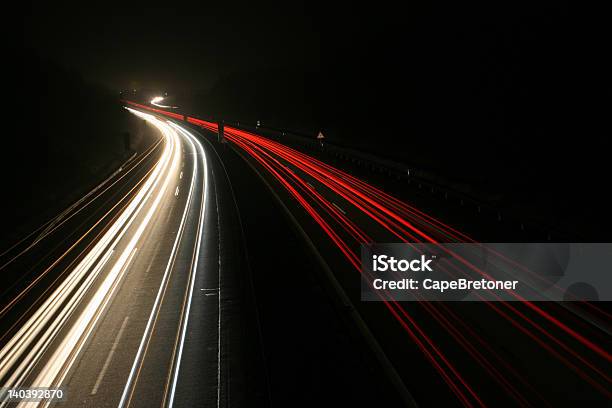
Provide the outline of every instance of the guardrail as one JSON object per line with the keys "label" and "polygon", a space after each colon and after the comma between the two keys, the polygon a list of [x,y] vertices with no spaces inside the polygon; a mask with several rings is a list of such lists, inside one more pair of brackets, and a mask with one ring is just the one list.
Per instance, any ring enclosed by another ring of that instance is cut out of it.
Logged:
{"label": "guardrail", "polygon": [[[448,182],[432,172],[354,149],[326,141],[322,144],[312,135],[289,131],[271,127],[262,126],[259,122],[254,124],[237,121],[223,121],[223,124],[238,128],[242,130],[255,132],[285,144],[290,144],[337,160],[341,160],[377,174],[387,176],[403,182],[449,203],[463,207],[467,211],[473,211],[494,222],[503,223],[540,239],[548,241],[572,239],[577,237],[569,237],[553,226],[546,226],[535,220],[507,209],[503,210],[457,189],[448,186]],[[179,113],[166,111],[127,100],[121,100],[127,104],[186,122],[213,132],[218,132],[218,123],[213,120],[205,120]]]}

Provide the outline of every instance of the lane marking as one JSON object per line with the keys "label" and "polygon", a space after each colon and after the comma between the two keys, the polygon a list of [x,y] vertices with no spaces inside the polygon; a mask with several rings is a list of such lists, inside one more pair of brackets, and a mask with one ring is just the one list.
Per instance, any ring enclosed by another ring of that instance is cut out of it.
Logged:
{"label": "lane marking", "polygon": [[[120,271],[117,278],[113,278],[109,275],[102,284],[102,288],[110,286],[105,296],[98,291],[92,300],[87,306],[86,311],[91,308],[97,298],[103,298],[101,303],[97,310],[93,311],[94,314],[85,332],[77,342],[76,344],[70,339],[75,337],[70,334],[77,329],[72,328],[69,334],[68,340],[64,340],[51,359],[53,361],[60,359],[59,355],[71,354],[71,356],[63,365],[59,374],[54,374],[46,366],[34,382],[34,384],[51,384],[51,378],[55,377],[54,381],[58,384],[62,384],[67,374],[81,352],[91,334],[98,324],[109,304],[112,300],[125,272],[132,261],[138,248],[134,247],[127,258],[124,262],[120,260],[112,269],[119,267]],[[18,405],[18,407],[30,407],[29,403],[23,402]],[[48,408],[52,401],[48,400],[41,407]],[[82,326],[78,321],[76,327]],[[83,314],[78,320],[83,320]],[[125,255],[124,251],[120,259]]]}
{"label": "lane marking", "polygon": [[346,215],[346,211],[336,204],[337,203],[332,202],[332,205],[345,215]]}
{"label": "lane marking", "polygon": [[129,319],[129,316],[126,316],[123,321],[122,325],[114,340],[113,344],[105,362],[102,369],[99,374],[96,382],[91,392],[91,395],[95,395],[98,390],[102,380],[106,372],[114,354],[116,350],[117,346]]}
{"label": "lane marking", "polygon": [[145,272],[145,274],[148,274],[152,266],[155,259],[155,255],[156,255],[162,241],[158,240],[150,256],[150,260]]}
{"label": "lane marking", "polygon": [[[38,344],[28,346],[29,356],[32,356],[32,360],[29,365],[22,376],[12,384],[21,384],[21,381],[29,374],[29,370],[37,364],[45,351],[47,346],[51,340],[46,340],[44,344],[39,346]],[[97,276],[98,272],[104,267],[114,252],[109,249],[104,255],[95,268],[91,271],[91,276]],[[64,305],[63,314],[58,317],[58,321],[65,318],[65,316],[71,316],[75,307],[75,300]],[[61,327],[56,328],[51,328],[52,332],[49,337],[54,337]],[[7,401],[1,401],[0,406],[4,406]],[[56,298],[52,298],[53,301]],[[6,383],[10,385],[10,382]]]}
{"label": "lane marking", "polygon": [[179,178],[182,179],[183,175],[183,171],[181,171]]}
{"label": "lane marking", "polygon": [[[208,189],[209,185],[208,178],[208,165],[206,155],[203,146],[197,138],[187,131],[179,126],[169,122],[177,130],[187,137],[193,147],[196,146],[201,154],[203,166],[203,171],[204,177],[203,182],[204,188],[202,193],[202,197],[200,217],[200,223],[198,233],[197,244],[191,279],[189,285],[189,297],[180,336],[180,341],[172,383],[168,405],[169,408],[172,408],[180,367],[184,343],[189,320],[189,316],[198,264],[204,226],[204,222],[206,211],[206,199],[208,196]],[[197,159],[193,162],[197,164]]]}
{"label": "lane marking", "polygon": [[179,188],[177,185],[175,192],[175,194],[173,195],[178,196],[179,192]]}
{"label": "lane marking", "polygon": [[218,335],[217,342],[218,340],[217,361],[217,408],[220,408],[221,392],[221,312],[221,251],[221,233],[219,209],[218,194],[215,194],[215,200],[216,204],[218,239],[218,311]]}
{"label": "lane marking", "polygon": [[173,215],[173,211],[171,210],[174,208],[172,208],[168,211],[168,215],[167,215],[165,220],[165,224],[168,224],[170,220]]}
{"label": "lane marking", "polygon": [[[43,329],[42,324],[49,321],[57,311],[61,303],[57,299],[66,298],[70,291],[75,288],[82,276],[95,264],[95,261],[106,247],[114,247],[130,226],[136,216],[144,206],[143,195],[151,185],[160,173],[162,167],[166,166],[166,152],[163,157],[145,183],[142,189],[102,238],[71,273],[68,277],[46,302],[10,341],[0,354],[4,355],[7,348],[12,353],[27,349],[29,365],[26,360],[19,366],[19,373],[14,373],[9,381],[15,380],[17,385],[27,375],[34,365],[38,363],[40,357],[59,330],[73,312],[75,306],[71,308],[64,305],[52,324],[40,340],[36,340]],[[69,334],[48,361],[34,383],[39,384],[47,384],[58,371],[62,369],[60,360],[64,360],[67,354],[66,350],[70,350],[72,357],[67,366],[71,365],[81,347],[75,349],[74,344],[78,331],[83,329],[85,323],[72,327]],[[76,293],[69,301],[72,306],[80,303],[84,295],[106,261],[106,259],[88,274],[85,283],[79,287]],[[91,305],[95,298],[100,299],[100,289],[79,318],[80,322],[92,315]],[[0,368],[9,367],[10,363],[0,364]],[[106,254],[109,258],[113,251],[109,250]],[[111,273],[119,266],[118,262]],[[38,341],[33,346],[31,341]],[[113,235],[115,243],[108,244],[113,240]],[[89,327],[95,326],[95,321]],[[125,253],[119,260],[124,258]]]}
{"label": "lane marking", "polygon": [[[198,223],[195,244],[192,250],[191,263],[188,268],[189,272],[187,283],[188,283],[187,287],[183,296],[183,300],[180,312],[179,322],[172,350],[171,361],[169,369],[167,374],[161,406],[166,406],[170,386],[174,376],[173,372],[176,364],[177,354],[182,325],[185,324],[185,316],[186,306],[188,302],[188,296],[190,293],[188,289],[194,278],[194,275],[197,265],[193,263],[197,261],[197,255],[199,247],[199,243],[198,238],[201,234],[202,223]],[[194,175],[192,178],[192,183],[198,175],[198,157],[194,158]],[[200,211],[198,215],[198,221],[201,221],[204,209],[204,201],[201,201],[200,207]],[[194,152],[195,157],[197,151],[195,146],[189,138],[185,137],[191,148]],[[170,121],[167,122],[172,125]],[[181,133],[184,137],[183,132]]]}
{"label": "lane marking", "polygon": [[[184,210],[170,256],[167,264],[153,305],[140,343],[120,400],[118,407],[121,408],[129,404],[133,391],[132,383],[135,383],[134,379],[139,368],[151,335],[161,305],[162,295],[165,291],[176,255],[178,246],[182,236],[188,211],[191,206],[191,200],[196,177],[192,177],[191,183]],[[184,166],[184,160],[181,165]]]}

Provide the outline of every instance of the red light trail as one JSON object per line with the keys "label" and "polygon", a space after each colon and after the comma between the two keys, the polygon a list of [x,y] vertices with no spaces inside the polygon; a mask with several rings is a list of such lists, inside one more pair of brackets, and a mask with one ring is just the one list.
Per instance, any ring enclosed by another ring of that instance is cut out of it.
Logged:
{"label": "red light trail", "polygon": [[[262,166],[289,194],[319,226],[353,267],[367,280],[371,281],[372,277],[362,270],[358,253],[360,244],[375,242],[359,225],[310,184],[309,180],[316,182],[347,202],[393,237],[407,243],[475,242],[472,238],[416,208],[349,174],[301,152],[257,134],[226,126],[223,134],[227,140]],[[540,305],[525,300],[515,295],[519,306],[506,302],[484,302],[489,308],[564,364],[608,398],[612,398],[610,387],[612,380],[601,365],[612,362],[610,353],[590,339],[578,332]],[[516,386],[520,384],[532,397],[542,403],[548,404],[507,361],[500,356],[445,303],[419,302],[410,306],[418,305],[426,310],[435,321],[522,407],[531,403]],[[486,406],[478,394],[408,310],[407,306],[378,293],[386,307],[442,377],[464,406]],[[128,102],[136,106],[194,124],[212,132],[217,132],[219,127],[214,123]],[[576,351],[571,345],[576,342],[587,348],[588,352]],[[486,274],[473,265],[468,265],[481,275]],[[492,256],[502,256],[491,251]],[[506,371],[503,375],[500,366]]]}

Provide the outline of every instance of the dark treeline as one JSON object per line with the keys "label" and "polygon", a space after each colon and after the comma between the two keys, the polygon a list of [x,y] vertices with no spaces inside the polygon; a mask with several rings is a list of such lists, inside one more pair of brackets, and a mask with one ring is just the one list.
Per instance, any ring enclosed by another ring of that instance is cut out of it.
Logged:
{"label": "dark treeline", "polygon": [[118,102],[116,94],[86,82],[77,74],[39,57],[33,52],[28,50],[18,54],[13,62],[16,69],[11,83],[7,84],[5,95],[10,104],[6,121],[11,124],[4,137],[11,142],[10,156],[4,158],[4,186],[11,192],[4,201],[3,223],[6,227],[2,232],[2,237],[9,240],[21,235],[57,213],[74,201],[103,179],[129,155],[124,136],[125,132],[133,132],[134,121]]}

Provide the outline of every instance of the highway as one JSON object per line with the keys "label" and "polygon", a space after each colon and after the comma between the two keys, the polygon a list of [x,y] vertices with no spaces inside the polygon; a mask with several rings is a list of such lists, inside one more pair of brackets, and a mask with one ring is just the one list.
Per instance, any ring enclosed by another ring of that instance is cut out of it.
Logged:
{"label": "highway", "polygon": [[[222,384],[222,354],[220,338],[225,318],[222,313],[221,241],[216,176],[205,148],[190,132],[177,125],[131,109],[131,112],[155,127],[162,138],[147,153],[147,162],[134,171],[143,175],[126,193],[99,221],[104,226],[92,240],[86,232],[75,242],[88,241],[84,249],[72,243],[62,258],[73,259],[50,285],[43,276],[62,266],[57,260],[34,279],[8,294],[3,311],[3,325],[9,326],[3,336],[0,354],[0,377],[4,387],[28,386],[49,387],[62,386],[66,391],[65,406],[191,406],[195,403],[218,406],[225,396]],[[116,179],[108,181],[40,230],[44,233],[6,256],[8,269],[37,248],[49,232],[71,218],[82,218],[87,211],[99,204],[88,202]],[[20,406],[37,405],[23,402]]]}
{"label": "highway", "polygon": [[[489,406],[501,401],[518,406],[556,406],[569,400],[597,406],[611,398],[609,371],[612,359],[605,345],[610,336],[602,322],[609,321],[609,311],[594,304],[579,305],[580,311],[554,303],[516,302],[397,302],[381,291],[379,302],[363,302],[360,298],[361,281],[372,281],[360,264],[360,244],[390,242],[417,243],[476,242],[473,237],[363,179],[290,146],[257,133],[226,125],[220,142],[216,123],[129,102],[131,112],[157,132],[158,138],[80,200],[0,256],[0,267],[13,283],[2,292],[0,370],[1,387],[31,386],[64,388],[67,406],[139,407],[162,406],[310,406],[321,402],[316,392],[304,394],[304,390],[318,390],[328,404],[403,406]],[[572,398],[564,393],[569,386],[576,392]]]}
{"label": "highway", "polygon": [[[407,406],[415,400],[430,405],[488,406],[501,398],[512,404],[522,405],[557,404],[568,401],[561,389],[571,386],[578,390],[579,400],[599,404],[611,397],[608,386],[611,357],[605,345],[610,334],[594,320],[584,319],[586,315],[597,316],[605,321],[609,315],[605,306],[585,305],[586,314],[554,303],[508,302],[474,304],[438,302],[401,303],[382,297],[380,303],[361,302],[359,298],[359,275],[367,281],[372,279],[361,270],[359,244],[377,242],[476,242],[471,237],[362,180],[275,140],[248,131],[226,126],[224,135],[233,153],[245,161],[277,198],[282,208],[303,233],[301,237],[310,242],[314,257],[319,258],[336,295],[350,308],[358,311],[352,319],[367,339],[374,355],[382,349],[387,358],[379,358],[381,367],[391,383],[402,377],[397,389]],[[214,132],[215,127],[189,118],[190,122]],[[420,374],[433,371],[439,382],[432,383],[431,375]],[[436,396],[424,390],[438,389]],[[228,151],[223,160],[231,161]],[[499,254],[490,253],[491,258],[499,258]],[[415,349],[422,355],[416,359]]]}

